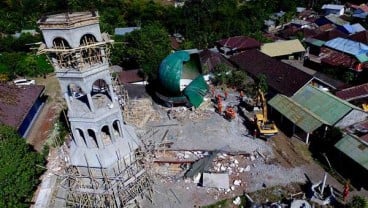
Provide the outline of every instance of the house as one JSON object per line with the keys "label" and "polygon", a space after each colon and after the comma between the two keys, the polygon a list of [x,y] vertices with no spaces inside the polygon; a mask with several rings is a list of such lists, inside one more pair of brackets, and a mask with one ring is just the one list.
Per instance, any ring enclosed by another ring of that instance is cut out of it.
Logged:
{"label": "house", "polygon": [[366,4],[356,5],[352,4],[348,4],[349,9],[352,11],[352,17],[356,17],[354,18],[365,20],[368,14],[368,6]]}
{"label": "house", "polygon": [[227,67],[234,68],[234,66],[221,54],[212,50],[206,49],[199,52],[199,57],[202,70],[203,75],[204,74],[213,73],[216,69],[216,67],[220,65],[224,65]]}
{"label": "house", "polygon": [[261,45],[261,43],[253,38],[248,37],[244,36],[234,36],[236,37],[231,37],[214,42],[216,46],[219,51],[225,55],[230,55],[241,52],[242,51],[253,49],[259,49]]}
{"label": "house", "polygon": [[340,66],[346,68],[350,68],[358,72],[360,72],[367,67],[365,63],[368,62],[368,54],[367,56],[368,49],[368,45],[348,39],[340,37],[333,39],[324,43],[320,51],[324,54],[324,58],[321,59],[322,62],[333,66]]}
{"label": "house", "polygon": [[296,39],[292,40],[278,41],[270,43],[266,43],[261,46],[261,52],[269,56],[274,58],[285,59],[299,59],[304,56],[305,50],[305,49],[301,43],[298,39]]}
{"label": "house", "polygon": [[350,87],[351,88],[346,88],[336,92],[335,95],[340,98],[362,108],[367,111],[368,109],[368,83],[366,83],[361,85]]}
{"label": "house", "polygon": [[283,94],[287,96],[291,96],[295,93],[301,88],[312,80],[313,76],[305,72],[299,70],[294,67],[282,62],[272,58],[261,52],[258,50],[254,49],[252,50],[248,50],[238,54],[231,56],[229,60],[237,66],[241,70],[243,70],[249,74],[253,78],[257,78],[261,74],[265,74],[269,89],[268,95],[271,96],[278,93]]}
{"label": "house", "polygon": [[130,70],[123,70],[120,72],[118,72],[118,81],[119,83],[124,85],[125,84],[129,84],[127,83],[134,84],[145,84],[145,80],[141,71],[142,70],[137,69],[134,69]]}
{"label": "house", "polygon": [[358,122],[366,120],[368,114],[355,106],[337,97],[330,93],[307,84],[291,97],[279,94],[272,98],[268,103],[271,107],[271,113],[273,116],[275,122],[279,124],[278,126],[284,129],[286,134],[297,136],[308,143],[311,135],[312,135],[317,131],[325,131],[329,127],[335,127],[344,128]]}
{"label": "house", "polygon": [[[359,189],[363,187],[368,190],[368,183],[367,179],[368,171],[368,133],[362,136],[358,136],[350,133],[346,133],[334,146],[336,150],[335,153],[335,157],[333,161],[338,161],[333,164],[335,169],[339,170],[339,173],[346,177],[351,179],[352,184]],[[367,127],[366,121],[365,126]]]}
{"label": "house", "polygon": [[125,27],[121,28],[115,28],[114,33],[115,36],[123,36],[134,31],[135,30],[137,30],[141,28],[139,27]]}
{"label": "house", "polygon": [[348,35],[335,28],[334,29],[327,31],[321,32],[313,36],[305,38],[303,42],[305,43],[308,49],[308,55],[311,54],[318,56],[321,52],[321,48],[325,42],[333,39],[339,37],[346,38],[349,36]]}
{"label": "house", "polygon": [[334,14],[339,15],[339,16],[344,14],[345,10],[345,9],[344,5],[328,4],[324,4],[321,9],[324,11],[324,15]]}
{"label": "house", "polygon": [[24,85],[20,86],[4,84],[0,84],[0,123],[10,126],[16,129],[20,136],[26,137],[44,102],[45,101],[44,92],[45,87],[40,85]]}
{"label": "house", "polygon": [[348,39],[358,42],[363,43],[367,45],[368,45],[368,31],[365,30],[365,31],[358,32],[347,37]]}

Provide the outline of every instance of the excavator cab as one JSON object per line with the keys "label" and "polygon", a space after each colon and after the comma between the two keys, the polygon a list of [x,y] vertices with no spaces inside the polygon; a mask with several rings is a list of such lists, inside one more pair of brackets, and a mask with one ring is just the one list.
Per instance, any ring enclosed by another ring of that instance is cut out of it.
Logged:
{"label": "excavator cab", "polygon": [[278,133],[278,129],[274,122],[273,121],[269,121],[267,115],[267,103],[263,93],[259,88],[258,93],[258,99],[261,109],[262,109],[261,112],[256,113],[255,116],[254,120],[258,131],[259,137],[264,138],[268,138]]}

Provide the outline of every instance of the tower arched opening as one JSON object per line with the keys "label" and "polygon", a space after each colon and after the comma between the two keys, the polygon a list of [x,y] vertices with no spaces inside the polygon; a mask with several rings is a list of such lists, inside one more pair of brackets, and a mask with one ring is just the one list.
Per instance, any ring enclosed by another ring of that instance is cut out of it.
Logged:
{"label": "tower arched opening", "polygon": [[91,65],[104,62],[103,61],[101,51],[101,49],[96,44],[97,42],[96,37],[90,34],[87,34],[82,36],[80,41],[81,53],[81,57],[83,61],[83,64]]}
{"label": "tower arched opening", "polygon": [[116,120],[114,121],[112,127],[113,125],[113,134],[120,137],[122,136],[120,123],[119,120]]}
{"label": "tower arched opening", "polygon": [[101,132],[102,141],[104,145],[108,145],[112,143],[112,141],[110,131],[107,125],[106,125],[102,127]]}
{"label": "tower arched opening", "polygon": [[90,144],[91,142],[92,147],[98,147],[98,144],[96,134],[94,130],[90,129],[88,129],[88,131],[89,139],[91,140]]}

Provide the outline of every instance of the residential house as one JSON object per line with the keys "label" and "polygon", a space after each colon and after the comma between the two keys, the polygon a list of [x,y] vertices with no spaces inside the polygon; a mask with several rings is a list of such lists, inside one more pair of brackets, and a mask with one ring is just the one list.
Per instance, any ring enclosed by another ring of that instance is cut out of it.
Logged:
{"label": "residential house", "polygon": [[315,35],[310,37],[306,37],[303,42],[306,44],[308,52],[308,55],[311,55],[310,54],[318,56],[319,55],[321,51],[320,50],[323,45],[325,42],[333,39],[339,37],[346,38],[349,36],[348,35],[335,28],[332,29],[327,31],[325,31],[321,32]]}
{"label": "residential house", "polygon": [[[362,136],[358,136],[351,133],[346,133],[334,146],[336,150],[335,156],[334,160],[332,160],[334,168],[335,169],[346,178],[348,178],[351,180],[351,184],[359,189],[363,187],[368,190],[368,183],[367,179],[368,171],[368,133]],[[363,124],[366,130],[368,130],[367,121]]]}
{"label": "residential house", "polygon": [[241,70],[243,70],[248,73],[251,77],[256,79],[261,74],[265,75],[269,88],[268,97],[274,95],[278,93],[283,94],[287,96],[291,96],[295,93],[301,88],[312,80],[313,76],[303,71],[299,70],[292,66],[272,58],[261,52],[259,50],[253,49],[232,56],[229,60],[237,66]]}
{"label": "residential house", "polygon": [[301,43],[297,38],[293,40],[278,41],[270,43],[266,43],[261,46],[261,52],[271,57],[281,59],[300,59],[304,56],[305,50],[305,49]]}
{"label": "residential house", "polygon": [[353,104],[362,108],[364,109],[362,110],[368,111],[368,83],[366,83],[361,85],[350,87],[351,88],[346,88],[336,92],[335,95],[340,98]]}
{"label": "residential house", "polygon": [[322,45],[320,57],[322,57],[321,62],[332,66],[336,66],[356,70],[354,71],[361,72],[365,68],[367,68],[368,56],[367,54],[368,50],[368,45],[348,39],[339,37],[326,42]]}
{"label": "residential house", "polygon": [[279,94],[267,102],[271,107],[271,112],[273,119],[284,132],[290,136],[295,135],[308,143],[311,135],[318,131],[326,131],[328,127],[335,127],[344,128],[358,122],[366,120],[368,114],[361,109],[337,97],[330,93],[307,84],[291,97]]}
{"label": "residential house", "polygon": [[351,35],[347,37],[348,39],[358,42],[363,43],[367,45],[368,45],[368,31],[364,30],[366,31],[362,31]]}
{"label": "residential house", "polygon": [[218,52],[213,51],[213,50],[206,49],[199,52],[199,57],[202,70],[202,72],[203,74],[214,73],[216,69],[216,67],[220,65],[224,65],[225,67],[234,68],[234,67],[223,55]]}
{"label": "residential house", "polygon": [[335,15],[339,15],[339,16],[344,14],[345,10],[345,9],[344,5],[328,4],[324,4],[321,9],[324,11],[324,15],[335,14]]}
{"label": "residential house", "polygon": [[231,37],[214,42],[216,46],[219,51],[225,55],[230,55],[241,52],[247,50],[255,49],[259,49],[261,47],[261,43],[253,38],[248,37],[244,36],[234,36],[236,37]]}
{"label": "residential house", "polygon": [[365,20],[368,14],[368,6],[365,4],[356,5],[352,4],[347,4],[349,8],[352,12],[352,17],[363,20]]}
{"label": "residential house", "polygon": [[142,73],[141,70],[137,69],[134,69],[130,70],[123,70],[120,72],[118,72],[118,81],[119,83],[124,85],[125,84],[129,84],[127,83],[134,84],[145,84],[145,81]]}
{"label": "residential house", "polygon": [[0,84],[0,123],[10,126],[16,129],[20,136],[26,137],[34,121],[37,117],[38,113],[42,106],[45,98],[43,95],[45,87],[40,85],[24,85],[20,86],[4,84]]}

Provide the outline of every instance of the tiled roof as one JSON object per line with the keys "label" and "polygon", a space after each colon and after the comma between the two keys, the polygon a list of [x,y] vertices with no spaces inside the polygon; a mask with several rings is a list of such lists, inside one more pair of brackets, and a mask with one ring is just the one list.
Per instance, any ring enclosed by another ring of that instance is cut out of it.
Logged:
{"label": "tiled roof", "polygon": [[200,61],[202,66],[206,66],[209,72],[212,72],[216,66],[220,64],[224,64],[230,67],[234,67],[233,66],[227,59],[223,57],[220,53],[205,49],[199,53]]}
{"label": "tiled roof", "polygon": [[38,98],[43,92],[45,87],[40,85],[28,85],[18,86],[14,85],[0,84],[0,123],[11,126],[18,129],[27,115],[31,108]]}
{"label": "tiled roof", "polygon": [[331,29],[333,30],[325,31],[314,36],[312,37],[315,39],[321,40],[324,41],[328,41],[335,38],[340,37],[344,38],[348,37],[348,35],[337,29]]}
{"label": "tiled roof", "polygon": [[139,75],[139,69],[135,69],[133,70],[125,70],[121,72],[118,73],[119,77],[119,81],[123,83],[130,83],[142,81],[145,79]]}
{"label": "tiled roof", "polygon": [[217,41],[216,43],[221,47],[226,47],[231,49],[244,50],[258,48],[261,46],[261,43],[253,38],[248,37],[244,36],[234,36],[236,37],[231,37]]}
{"label": "tiled roof", "polygon": [[348,39],[350,39],[354,41],[360,42],[366,44],[368,44],[368,31],[363,31],[356,33],[349,36]]}
{"label": "tiled roof", "polygon": [[289,65],[274,59],[266,55],[259,51],[254,49],[240,53],[231,57],[230,56],[230,61],[237,65],[241,69],[249,73],[254,77],[256,77],[260,74],[264,74],[266,76],[267,80],[269,86],[280,93],[287,96],[291,96],[297,91],[310,81],[314,77]]}
{"label": "tiled roof", "polygon": [[336,96],[344,100],[349,101],[365,97],[368,97],[368,83],[366,83],[364,84],[344,89],[340,91],[336,92]]}

